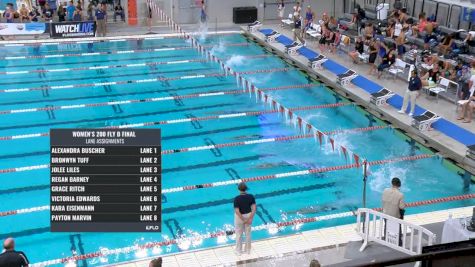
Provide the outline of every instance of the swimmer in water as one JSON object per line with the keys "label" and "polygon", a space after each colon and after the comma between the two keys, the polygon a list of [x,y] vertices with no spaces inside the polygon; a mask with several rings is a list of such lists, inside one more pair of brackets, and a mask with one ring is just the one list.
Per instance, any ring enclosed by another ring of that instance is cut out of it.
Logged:
{"label": "swimmer in water", "polygon": [[234,137],[231,139],[238,140],[255,139],[261,139],[265,138],[265,136],[257,134],[254,134],[250,135],[243,135]]}
{"label": "swimmer in water", "polygon": [[268,163],[264,163],[254,166],[248,169],[268,169],[278,167],[289,166],[293,166],[293,165],[287,162],[283,161],[282,162]]}
{"label": "swimmer in water", "polygon": [[286,214],[314,214],[322,212],[327,212],[337,210],[337,208],[335,207],[324,205],[322,206],[311,206],[302,208],[297,210],[291,211],[286,212]]}

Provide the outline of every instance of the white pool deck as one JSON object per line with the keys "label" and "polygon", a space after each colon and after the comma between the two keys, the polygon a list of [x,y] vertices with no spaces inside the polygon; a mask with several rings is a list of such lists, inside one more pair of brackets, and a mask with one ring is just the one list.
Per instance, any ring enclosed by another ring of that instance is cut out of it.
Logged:
{"label": "white pool deck", "polygon": [[[318,259],[323,266],[327,266],[346,262],[345,266],[351,266],[350,259],[345,258],[345,246],[352,242],[362,240],[355,231],[356,223],[351,224],[300,232],[292,235],[270,238],[253,242],[251,254],[244,254],[239,257],[235,255],[233,245],[229,245],[212,248],[167,255],[163,257],[164,267],[199,267],[222,266],[307,266],[309,261],[305,254],[309,254],[312,257],[318,257]],[[406,216],[405,220],[418,225],[427,225],[445,222],[451,213],[454,218],[459,218],[471,216],[473,211],[473,207],[463,207],[459,208],[409,215]],[[122,267],[147,267],[151,258],[127,263],[112,265]],[[376,255],[366,255],[369,262]],[[393,253],[396,257],[401,255],[399,252]]]}

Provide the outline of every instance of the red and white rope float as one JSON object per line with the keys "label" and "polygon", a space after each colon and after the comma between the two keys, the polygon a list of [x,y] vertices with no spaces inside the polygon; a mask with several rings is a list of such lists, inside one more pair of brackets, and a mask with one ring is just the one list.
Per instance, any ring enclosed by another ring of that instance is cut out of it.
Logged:
{"label": "red and white rope float", "polygon": [[[256,116],[265,114],[278,113],[278,110],[266,110],[262,111],[256,111],[215,115],[200,117],[186,118],[149,122],[144,122],[128,124],[117,126],[109,126],[103,128],[133,128],[150,126],[157,125],[184,123],[195,121],[220,120],[218,119],[230,119],[239,117]],[[344,106],[354,105],[350,103],[336,103],[334,104],[326,104],[322,105],[308,106],[292,108],[291,111],[302,110],[313,110],[327,108],[335,108]],[[33,134],[28,134],[8,136],[1,136],[0,141],[20,139],[24,139],[40,137],[49,136],[49,133],[31,133]]]}

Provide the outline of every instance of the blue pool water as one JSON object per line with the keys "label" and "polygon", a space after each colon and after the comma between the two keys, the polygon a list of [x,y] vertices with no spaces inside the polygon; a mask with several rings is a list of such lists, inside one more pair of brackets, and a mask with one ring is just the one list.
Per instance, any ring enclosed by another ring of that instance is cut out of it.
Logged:
{"label": "blue pool water", "polygon": [[[195,50],[189,49],[128,54],[114,53],[106,55],[0,60],[0,72],[47,70],[147,63],[151,65],[72,71],[40,72],[21,74],[1,75],[0,89],[35,88],[87,84],[82,87],[24,92],[0,93],[0,111],[142,99],[222,91],[238,90],[235,78],[223,76],[98,86],[92,84],[156,78],[170,78],[207,74],[222,74],[219,65],[211,62],[190,62],[164,65],[154,63],[204,58]],[[235,185],[211,188],[165,194],[162,199],[163,221],[161,234],[129,233],[106,234],[94,233],[49,233],[49,211],[43,211],[0,217],[0,238],[16,237],[18,249],[25,251],[32,262],[37,262],[181,237],[230,229],[233,221],[232,199],[237,193]],[[332,150],[330,144],[319,145],[313,138],[163,155],[163,189],[315,168],[348,164],[344,156]],[[175,100],[8,114],[0,114],[0,137],[48,132],[52,128],[80,128],[103,127],[270,109],[247,94],[236,94]],[[294,219],[346,212],[361,207],[362,175],[360,168],[311,175],[290,177],[249,183],[250,193],[255,194],[258,204],[254,226]],[[288,108],[344,102],[349,102],[275,56],[251,57],[268,53],[264,49],[237,34],[207,37],[202,43],[211,46],[213,53],[239,72],[288,67],[288,71],[244,75],[261,89],[312,83],[311,88],[271,91],[270,95]],[[463,177],[470,179],[470,174],[443,159],[433,158],[374,166],[370,168],[368,202],[370,207],[380,207],[381,192],[395,175],[402,179],[402,189],[408,202],[475,192],[473,186],[465,184]],[[162,128],[163,149],[174,149],[272,137],[297,135],[302,133],[275,114],[152,126]],[[395,130],[385,128],[367,132],[335,134],[333,139],[370,161],[432,152]],[[49,169],[0,173],[0,212],[49,205]],[[134,41],[66,45],[44,45],[35,49],[31,47],[1,47],[1,55],[16,56],[45,55],[178,47],[190,47],[189,43],[181,39],[168,38],[161,40],[144,40],[141,45]],[[353,104],[340,107],[295,112],[324,132],[385,124]],[[0,140],[0,169],[49,164],[49,138],[45,136],[10,140]],[[140,257],[163,254],[233,242],[232,237],[194,241],[190,244],[172,245],[160,249],[128,253],[86,260],[81,266],[95,266],[136,259]],[[308,224],[295,228],[282,228],[277,232],[264,230],[253,232],[254,239],[353,222],[354,217]],[[468,200],[407,209],[409,214],[453,207],[475,205],[475,201]],[[247,46],[225,46],[225,45],[249,42]]]}

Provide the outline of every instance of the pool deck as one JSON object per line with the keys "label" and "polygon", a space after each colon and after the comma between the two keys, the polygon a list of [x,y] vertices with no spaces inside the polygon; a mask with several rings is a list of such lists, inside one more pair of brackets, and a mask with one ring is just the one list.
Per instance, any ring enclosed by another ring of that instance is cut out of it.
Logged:
{"label": "pool deck", "polygon": [[[365,107],[367,111],[379,118],[389,122],[396,128],[402,130],[411,137],[425,145],[438,151],[443,157],[450,158],[459,163],[459,165],[475,174],[475,161],[466,157],[467,146],[436,130],[421,132],[411,126],[412,118],[404,114],[399,114],[397,109],[389,105],[378,107],[369,103],[370,97],[369,93],[353,84],[343,87],[335,83],[337,75],[325,69],[316,71],[308,67],[308,61],[303,55],[290,56],[284,52],[284,45],[277,43],[267,43],[263,34],[259,32],[249,33],[245,27],[241,27],[245,34],[251,37],[265,47],[295,65],[304,70],[312,76],[322,81],[335,91],[346,97],[351,99],[359,105]],[[407,88],[407,82],[397,78],[383,78],[379,79],[375,76],[368,76],[369,66],[366,64],[353,64],[349,56],[340,54],[332,54],[325,51],[323,54],[337,63],[362,75],[392,91],[402,96]],[[417,99],[417,104],[425,109],[434,111],[439,115],[458,126],[475,134],[475,122],[469,123],[463,123],[457,119],[456,106],[453,102],[449,102],[441,97],[438,102],[432,97],[428,97],[424,93]],[[292,31],[288,28],[282,28],[280,25],[271,24],[262,26],[263,29],[269,28],[279,32],[290,38],[294,37]],[[317,42],[308,40],[306,46],[316,52],[320,52]]]}
{"label": "pool deck", "polygon": [[[286,236],[270,238],[258,241],[252,243],[251,255],[244,254],[238,257],[234,253],[234,245],[229,245],[163,256],[164,267],[199,267],[222,266],[244,266],[248,267],[269,266],[308,266],[311,259],[318,259],[323,266],[347,266],[350,260],[353,264],[381,260],[395,259],[406,255],[383,246],[372,244],[364,252],[358,252],[361,245],[361,239],[355,231],[356,223],[345,225],[301,232]],[[473,207],[458,208],[410,215],[405,216],[406,221],[426,227],[438,236],[439,243],[443,225],[451,213],[454,218],[461,218],[471,216],[473,211]],[[127,267],[148,267],[149,259],[145,259],[112,266]]]}

